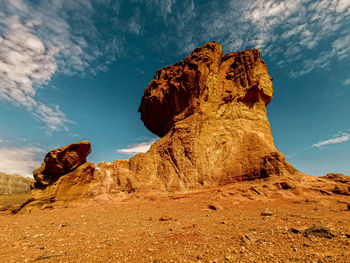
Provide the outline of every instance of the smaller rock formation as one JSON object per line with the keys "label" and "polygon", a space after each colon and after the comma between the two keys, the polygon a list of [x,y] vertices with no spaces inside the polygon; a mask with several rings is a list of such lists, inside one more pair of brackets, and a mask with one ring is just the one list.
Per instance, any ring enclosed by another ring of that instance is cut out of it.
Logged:
{"label": "smaller rock formation", "polygon": [[89,194],[90,184],[94,180],[95,165],[91,162],[86,162],[86,158],[91,151],[91,144],[87,140],[75,143],[66,146],[52,150],[46,156],[40,168],[36,169],[33,173],[35,181],[31,185],[31,195],[28,200],[18,207],[13,208],[13,214],[26,207],[24,210],[30,209],[34,207],[42,207],[43,204],[50,203],[54,201],[72,201],[84,197]]}
{"label": "smaller rock formation", "polygon": [[86,163],[86,158],[91,151],[91,146],[90,142],[86,141],[83,141],[71,144],[66,146],[52,150],[46,155],[43,163],[40,168],[36,169],[33,174],[35,181],[32,183],[31,188],[42,189],[55,182],[63,175],[68,173],[72,171],[79,166]]}

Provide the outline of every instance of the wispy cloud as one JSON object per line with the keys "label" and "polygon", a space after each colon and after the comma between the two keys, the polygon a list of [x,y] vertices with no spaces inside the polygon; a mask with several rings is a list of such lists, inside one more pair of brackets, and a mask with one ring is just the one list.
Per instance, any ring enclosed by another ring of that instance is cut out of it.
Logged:
{"label": "wispy cloud", "polygon": [[350,78],[345,80],[341,83],[346,86],[350,86]]}
{"label": "wispy cloud", "polygon": [[146,0],[146,3],[149,5],[155,5],[159,11],[159,14],[164,17],[168,16],[167,15],[172,13],[172,8],[176,1],[177,0]]}
{"label": "wispy cloud", "polygon": [[[247,48],[261,48],[264,56],[268,56],[280,66],[300,65],[296,72],[290,72],[294,76],[300,76],[309,73],[314,70],[325,68],[336,59],[345,58],[350,52],[347,47],[349,34],[345,32],[350,24],[350,7],[347,0],[322,0],[318,1],[298,0],[293,1],[287,0],[248,0],[244,1],[234,0],[224,0],[219,3],[214,1],[196,6],[195,2],[187,1],[183,6],[178,2],[172,6],[172,12],[167,17],[168,28],[175,34],[166,36],[165,41],[169,45],[175,42],[177,46],[183,53],[187,53],[194,47],[214,39],[222,43],[225,51],[236,51]],[[327,55],[328,60],[322,61],[321,56]],[[306,53],[309,61],[304,62]],[[313,59],[318,61],[312,63]]]}
{"label": "wispy cloud", "polygon": [[[108,70],[108,65],[124,54],[130,45],[125,45],[129,33],[134,37],[143,37],[151,25],[154,31],[154,19],[150,22],[149,16],[156,16],[164,22],[159,32],[151,42],[152,48],[177,47],[175,55],[189,53],[193,48],[213,39],[222,43],[225,51],[233,51],[241,49],[256,47],[263,49],[263,55],[276,60],[276,64],[284,67],[298,63],[299,67],[290,73],[293,77],[307,74],[314,70],[327,68],[334,60],[349,59],[350,49],[350,33],[348,29],[350,25],[350,0],[321,0],[317,1],[301,0],[238,0],[206,1],[197,6],[194,0],[177,1],[173,0],[134,0],[125,5],[122,1],[102,0],[56,0],[38,1],[4,0],[0,2],[0,99],[6,100],[30,112],[44,123],[49,131],[67,130],[71,122],[60,106],[50,104],[39,98],[40,88],[44,88],[56,74],[87,76],[93,76],[99,72]],[[127,5],[129,15],[124,18],[121,11]],[[306,52],[309,56],[305,59]]]}
{"label": "wispy cloud", "polygon": [[[65,1],[42,1],[30,4],[21,0],[5,0],[0,2],[0,98],[8,101],[30,112],[45,124],[49,132],[68,129],[67,124],[72,123],[60,109],[58,105],[50,105],[37,98],[37,90],[49,83],[53,75],[58,73],[69,75],[78,74],[84,76],[94,75],[99,71],[107,69],[106,65],[114,61],[121,48],[117,36],[113,34],[106,35],[96,29],[93,18],[95,11],[92,4],[89,0]],[[112,5],[109,0],[105,2],[106,6]],[[96,67],[93,62],[101,59]]]}
{"label": "wispy cloud", "polygon": [[348,0],[338,0],[336,3],[336,11],[338,12],[342,12],[346,11],[346,12],[350,13],[350,1]]}
{"label": "wispy cloud", "polygon": [[36,92],[35,87],[46,84],[57,69],[57,65],[55,59],[55,55],[57,55],[57,49],[46,50],[43,43],[38,37],[31,33],[32,24],[23,25],[19,20],[19,18],[14,16],[9,18],[4,21],[8,27],[4,38],[0,37],[0,98],[4,99],[18,106],[23,107],[28,111],[34,114],[37,118],[45,123],[49,131],[53,131],[67,128],[66,124],[70,122],[58,106],[49,106],[35,98]]}
{"label": "wispy cloud", "polygon": [[143,153],[147,152],[152,144],[157,141],[157,139],[153,139],[149,141],[136,144],[129,145],[127,148],[123,149],[118,149],[117,152],[120,153],[131,155],[139,153]]}
{"label": "wispy cloud", "polygon": [[315,144],[313,144],[313,147],[319,147],[317,148],[324,146],[339,143],[345,142],[350,140],[350,134],[345,133],[341,133],[341,134],[334,138],[323,141],[321,141]]}
{"label": "wispy cloud", "polygon": [[335,56],[336,54],[338,58],[342,59],[350,55],[350,30],[348,33],[347,31],[347,35],[339,37],[339,38],[335,40],[332,44],[333,49],[332,50]]}
{"label": "wispy cloud", "polygon": [[19,175],[31,177],[33,170],[39,167],[41,163],[40,161],[43,157],[44,151],[41,149],[35,147],[19,148],[12,148],[2,147],[0,150],[0,171],[5,173],[12,174],[19,174]]}

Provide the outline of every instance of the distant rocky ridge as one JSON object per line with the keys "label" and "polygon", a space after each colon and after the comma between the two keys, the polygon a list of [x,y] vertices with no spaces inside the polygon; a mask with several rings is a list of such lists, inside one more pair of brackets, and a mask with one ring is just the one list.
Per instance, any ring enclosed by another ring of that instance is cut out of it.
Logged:
{"label": "distant rocky ridge", "polygon": [[272,79],[262,58],[259,50],[255,49],[223,55],[221,45],[213,41],[195,49],[187,58],[171,66],[166,67],[156,73],[155,78],[146,88],[139,109],[142,120],[147,128],[162,138],[153,144],[147,153],[138,154],[127,160],[118,160],[109,163],[102,162],[96,166],[92,163],[86,162],[86,156],[91,152],[91,145],[87,141],[75,143],[52,151],[48,153],[41,167],[34,172],[35,181],[32,185],[32,197],[29,203],[38,203],[45,201],[66,201],[122,192],[148,191],[152,190],[173,192],[178,191],[183,192],[222,186],[237,182],[261,180],[272,183],[271,191],[295,189],[308,189],[312,191],[321,191],[337,194],[334,190],[337,186],[342,194],[350,194],[349,184],[335,180],[336,176],[322,179],[306,175],[296,170],[275,147],[265,109],[273,97]]}
{"label": "distant rocky ridge", "polygon": [[32,181],[33,183],[33,179],[14,174],[8,174],[1,172],[0,173],[0,194],[13,194],[25,192],[29,192],[30,190],[30,185]]}

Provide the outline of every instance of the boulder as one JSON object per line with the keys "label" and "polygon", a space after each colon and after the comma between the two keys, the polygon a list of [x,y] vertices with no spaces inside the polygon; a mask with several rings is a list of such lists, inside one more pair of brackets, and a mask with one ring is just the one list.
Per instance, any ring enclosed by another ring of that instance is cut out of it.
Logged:
{"label": "boulder", "polygon": [[44,188],[51,184],[55,182],[63,175],[68,173],[72,171],[82,164],[86,163],[86,158],[91,151],[91,145],[89,141],[82,141],[80,142],[73,143],[63,147],[52,150],[46,155],[42,164],[40,168],[36,169],[33,174],[35,181],[31,184],[32,189],[37,188]]}

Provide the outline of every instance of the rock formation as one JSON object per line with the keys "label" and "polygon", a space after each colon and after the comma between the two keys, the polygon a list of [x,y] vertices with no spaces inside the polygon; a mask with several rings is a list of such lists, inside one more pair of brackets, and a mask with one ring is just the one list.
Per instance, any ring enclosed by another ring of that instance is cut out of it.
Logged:
{"label": "rock formation", "polygon": [[140,106],[141,117],[146,127],[156,134],[162,137],[147,154],[152,154],[158,174],[167,190],[189,189],[226,184],[237,181],[261,178],[288,173],[292,174],[297,172],[275,148],[266,112],[266,107],[273,97],[272,79],[268,73],[265,63],[260,57],[260,51],[255,49],[223,55],[221,45],[215,42],[211,42],[195,50],[185,59],[174,65],[165,68],[157,72],[155,78],[147,87]]}
{"label": "rock formation", "polygon": [[154,144],[146,154],[139,154],[127,160],[113,162],[109,164],[103,163],[98,165],[99,174],[108,172],[121,190],[151,189],[155,188],[170,191],[181,191],[228,184],[233,182],[289,174],[287,175],[299,174],[285,159],[284,155],[278,152],[275,147],[266,113],[266,107],[273,97],[272,80],[258,49],[249,50],[223,55],[221,45],[212,41],[195,50],[185,59],[171,66],[166,67],[157,72],[153,81],[147,86],[139,108],[142,120],[148,129],[162,138]]}
{"label": "rock formation", "polygon": [[91,144],[87,141],[82,141],[65,146],[51,151],[46,155],[40,168],[36,169],[33,173],[35,181],[31,185],[31,195],[29,199],[19,206],[14,208],[12,212],[17,212],[30,203],[30,207],[40,206],[43,204],[55,201],[69,201],[81,198],[89,194],[88,190],[93,179],[95,169],[95,165],[90,162],[86,162],[86,158],[91,151]]}
{"label": "rock formation", "polygon": [[[284,155],[277,150],[274,144],[266,112],[266,108],[273,96],[272,80],[265,64],[260,55],[260,51],[256,49],[233,53],[223,54],[221,45],[213,41],[195,49],[189,56],[178,63],[164,68],[157,72],[154,78],[146,88],[139,109],[142,120],[147,128],[161,138],[151,146],[148,152],[135,155],[128,160],[118,160],[108,163],[103,161],[95,167],[93,163],[86,163],[86,157],[92,149],[89,142],[76,143],[49,152],[40,168],[34,171],[33,200],[71,200],[78,197],[124,192],[145,191],[153,189],[160,191],[186,191],[221,186],[236,182],[269,178],[274,188],[283,190],[294,189],[304,179],[315,184],[315,189],[320,189],[329,182],[329,192],[337,185],[333,178],[319,179],[300,173],[286,161]],[[343,188],[338,191],[347,191]]]}
{"label": "rock formation", "polygon": [[66,174],[72,171],[79,166],[86,163],[86,158],[91,151],[91,146],[90,142],[86,141],[75,143],[50,151],[46,156],[40,168],[36,169],[33,174],[35,181],[31,186],[33,188],[44,188],[49,185],[57,181],[61,176]]}

